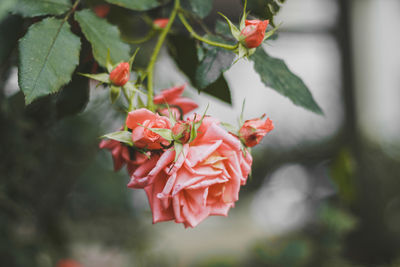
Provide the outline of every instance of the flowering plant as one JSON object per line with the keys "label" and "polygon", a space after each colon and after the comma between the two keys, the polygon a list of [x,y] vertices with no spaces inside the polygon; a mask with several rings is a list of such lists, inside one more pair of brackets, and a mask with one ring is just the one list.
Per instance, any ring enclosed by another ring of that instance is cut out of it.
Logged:
{"label": "flowering plant", "polygon": [[[262,46],[263,42],[271,39],[277,29],[273,21],[274,12],[257,18],[253,15],[257,9],[252,5],[249,11],[245,0],[242,14],[238,25],[222,14],[213,32],[209,30],[203,20],[211,11],[212,0],[199,1],[189,0],[184,3],[179,0],[167,1],[165,6],[155,0],[131,1],[104,0],[107,4],[92,1],[76,0],[72,5],[66,0],[62,6],[37,0],[28,2],[24,5],[11,7],[13,11],[27,17],[39,17],[30,27],[19,43],[19,84],[28,105],[38,98],[60,91],[66,94],[72,91],[75,95],[69,99],[78,103],[76,94],[83,99],[74,111],[81,111],[89,99],[85,90],[76,91],[77,85],[88,85],[86,77],[97,81],[109,90],[111,104],[122,106],[127,117],[120,130],[104,135],[99,147],[111,151],[115,171],[126,166],[130,179],[128,187],[146,191],[153,214],[153,223],[170,220],[193,228],[210,215],[226,215],[238,199],[240,187],[244,186],[251,171],[252,159],[250,148],[256,146],[274,127],[270,118],[264,120],[264,116],[244,121],[242,111],[237,128],[207,114],[207,110],[201,115],[193,112],[198,106],[197,102],[182,96],[186,85],[175,86],[155,94],[154,81],[156,75],[155,66],[163,44],[168,43],[168,53],[182,72],[186,75],[191,86],[231,104],[232,102],[229,86],[224,77],[224,72],[240,59],[253,61],[255,70],[265,85],[288,97],[293,103],[322,115],[322,111],[301,79],[292,73],[283,61],[269,56]],[[134,38],[121,26],[124,20],[115,22],[119,27],[111,24],[107,19],[113,17],[114,5],[136,11],[133,15],[145,24],[138,26],[146,31],[144,36]],[[192,26],[194,16],[207,34],[199,34]],[[155,45],[149,54],[137,47],[146,45],[153,40]],[[272,1],[275,7],[281,7],[276,0],[267,0],[266,9]],[[140,56],[147,66],[142,66],[134,59]]]}

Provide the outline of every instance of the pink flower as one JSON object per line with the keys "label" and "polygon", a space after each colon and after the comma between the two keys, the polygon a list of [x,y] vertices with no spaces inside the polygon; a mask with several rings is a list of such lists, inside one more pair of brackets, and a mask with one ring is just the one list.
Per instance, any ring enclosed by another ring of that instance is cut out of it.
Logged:
{"label": "pink flower", "polygon": [[139,148],[145,148],[153,150],[162,149],[163,145],[166,146],[170,143],[158,134],[153,132],[148,128],[156,128],[169,129],[171,128],[171,124],[168,118],[154,113],[144,108],[142,108],[129,112],[127,117],[126,122],[127,127],[132,130],[132,140],[135,146]]}
{"label": "pink flower", "polygon": [[[198,106],[194,101],[188,98],[181,97],[185,87],[185,85],[182,85],[162,90],[160,94],[156,95],[153,100],[156,105],[168,104],[172,113],[175,115],[180,114],[175,118],[178,118],[184,115],[197,108]],[[161,114],[168,116],[168,110],[166,107],[162,107],[157,111]]]}
{"label": "pink flower", "polygon": [[154,25],[159,28],[162,29],[166,27],[169,21],[169,19],[167,18],[157,18],[159,19],[155,19],[153,22]]}
{"label": "pink flower", "polygon": [[252,147],[258,144],[263,138],[266,134],[274,129],[274,126],[271,120],[268,118],[264,122],[263,120],[259,118],[254,118],[256,119],[246,120],[245,122],[239,131],[239,136],[247,147]]}
{"label": "pink flower", "polygon": [[155,157],[138,168],[132,175],[128,187],[135,188],[144,188],[147,194],[153,214],[153,223],[172,220],[178,223],[182,223],[187,227],[194,227],[210,215],[216,215],[227,216],[228,211],[238,199],[240,186],[245,184],[251,168],[252,160],[250,153],[243,154],[238,138],[230,134],[219,126],[219,122],[210,117],[205,117],[198,131],[197,138],[190,143],[183,145],[183,151],[174,163],[175,152],[172,148]]}
{"label": "pink flower", "polygon": [[109,149],[112,155],[114,166],[114,170],[117,171],[121,169],[124,165],[126,162],[130,161],[130,157],[128,147],[127,147],[120,142],[115,140],[102,140],[99,145],[100,150],[101,149]]}
{"label": "pink flower", "polygon": [[246,20],[245,23],[245,27],[241,30],[241,35],[245,37],[244,42],[247,48],[255,48],[259,46],[262,43],[265,36],[265,32],[269,23],[268,19],[263,21],[259,20]]}
{"label": "pink flower", "polygon": [[129,63],[125,62],[122,62],[116,67],[112,70],[109,76],[110,81],[115,85],[119,86],[123,86],[129,81],[130,77],[130,68]]}
{"label": "pink flower", "polygon": [[135,171],[137,167],[144,163],[150,156],[150,152],[147,152],[147,155],[140,152],[132,149],[132,152],[130,152],[128,147],[120,142],[115,140],[102,140],[99,145],[99,148],[103,149],[107,149],[111,152],[113,160],[114,166],[114,170],[117,171],[121,169],[125,164],[127,165],[128,173],[131,174]]}

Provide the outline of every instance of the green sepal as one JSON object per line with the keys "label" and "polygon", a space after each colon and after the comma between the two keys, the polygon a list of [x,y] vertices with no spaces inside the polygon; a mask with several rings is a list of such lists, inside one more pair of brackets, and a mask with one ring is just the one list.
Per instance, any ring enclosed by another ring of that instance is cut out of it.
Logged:
{"label": "green sepal", "polygon": [[248,14],[247,12],[246,14],[247,4],[247,0],[245,0],[243,8],[243,13],[240,23],[240,30],[244,30],[243,29],[245,26],[245,21]]}
{"label": "green sepal", "polygon": [[178,159],[181,153],[183,153],[183,144],[176,142],[174,142],[175,156],[174,162],[176,162]]}
{"label": "green sepal", "polygon": [[248,50],[246,46],[241,43],[239,43],[238,50],[238,59],[236,61],[247,56],[248,52]]}
{"label": "green sepal", "polygon": [[121,87],[112,85],[110,87],[110,99],[112,104],[114,104],[118,99],[120,95],[121,91]]}
{"label": "green sepal", "polygon": [[241,113],[239,119],[239,126],[241,127],[243,125],[244,121],[244,113],[246,100],[244,98],[242,105]]}
{"label": "green sepal", "polygon": [[122,143],[126,144],[130,146],[133,146],[134,144],[131,137],[132,133],[128,131],[116,131],[118,132],[113,132],[102,136],[99,138],[106,138],[118,141]]}
{"label": "green sepal", "polygon": [[80,75],[94,80],[98,81],[102,83],[110,83],[109,76],[109,74],[105,73],[96,74],[92,74],[78,73]]}
{"label": "green sepal", "polygon": [[146,96],[148,95],[144,92],[138,89],[129,81],[123,86],[123,87],[131,93],[135,92]]}
{"label": "green sepal", "polygon": [[269,38],[275,34],[275,33],[279,28],[282,24],[281,22],[280,24],[271,30],[267,32],[266,33],[264,38],[263,41],[267,40]]}
{"label": "green sepal", "polygon": [[168,104],[169,103],[164,103],[168,106],[167,107],[169,114],[169,119],[172,124],[173,127],[176,123],[176,121],[175,117],[174,117],[172,112]]}
{"label": "green sepal", "polygon": [[107,49],[106,63],[106,67],[109,73],[111,73],[114,67],[111,59],[110,53],[110,49]]}
{"label": "green sepal", "polygon": [[190,138],[188,142],[189,143],[193,141],[197,136],[197,132],[202,123],[203,120],[206,114],[209,107],[209,105],[208,103],[204,113],[201,118],[200,121],[196,122],[195,121],[195,117],[193,120],[190,134]]}
{"label": "green sepal", "polygon": [[131,72],[132,68],[132,65],[138,52],[140,48],[138,47],[135,51],[134,53],[129,60],[129,69]]}
{"label": "green sepal", "polygon": [[162,128],[150,128],[143,125],[139,123],[139,125],[159,135],[165,139],[169,141],[173,141],[172,135],[172,131],[170,129]]}
{"label": "green sepal", "polygon": [[235,39],[239,40],[240,38],[240,31],[227,17],[223,14],[219,12],[217,13],[222,16],[227,22],[231,31],[231,32]]}
{"label": "green sepal", "polygon": [[238,129],[234,126],[228,123],[222,122],[221,123],[221,124],[227,131],[236,135],[238,135]]}

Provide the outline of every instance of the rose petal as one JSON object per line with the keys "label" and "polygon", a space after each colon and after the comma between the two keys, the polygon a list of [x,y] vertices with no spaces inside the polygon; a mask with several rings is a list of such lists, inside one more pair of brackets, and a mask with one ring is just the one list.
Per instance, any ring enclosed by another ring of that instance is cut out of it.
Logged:
{"label": "rose petal", "polygon": [[190,147],[189,152],[187,158],[190,165],[188,166],[192,167],[198,164],[199,162],[203,161],[216,151],[218,147],[222,144],[222,140],[218,140],[214,142],[202,145],[192,146]]}
{"label": "rose petal", "polygon": [[155,183],[144,188],[146,192],[149,201],[153,216],[153,223],[154,223],[171,220],[175,218],[173,210],[172,205],[169,205],[168,208],[164,207],[159,198],[157,198],[157,194],[161,191],[166,178],[164,174],[159,176],[159,178]]}
{"label": "rose petal", "polygon": [[153,113],[147,109],[143,108],[142,108],[140,109],[139,109],[129,112],[127,117],[126,122],[127,127],[133,130],[134,129],[139,125],[140,122],[142,125],[145,120],[153,120],[156,116],[157,115]]}
{"label": "rose petal", "polygon": [[211,124],[210,126],[202,137],[202,140],[212,141],[213,140],[219,140],[231,146],[231,149],[238,151],[240,150],[240,141],[235,137],[219,126],[215,124]]}
{"label": "rose petal", "polygon": [[153,100],[154,104],[161,104],[167,102],[168,104],[174,99],[180,97],[184,90],[185,86],[186,85],[183,85],[179,86],[173,87],[169,89],[162,90],[161,93],[154,96]]}

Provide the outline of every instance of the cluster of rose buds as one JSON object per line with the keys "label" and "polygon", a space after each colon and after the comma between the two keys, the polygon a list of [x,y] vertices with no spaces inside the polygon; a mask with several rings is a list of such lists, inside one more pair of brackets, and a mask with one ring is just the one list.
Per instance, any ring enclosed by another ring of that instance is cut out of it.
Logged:
{"label": "cluster of rose buds", "polygon": [[[112,139],[103,140],[100,144],[100,148],[108,149],[112,154],[115,170],[119,170],[126,164],[130,179],[128,187],[138,189],[144,189],[147,195],[153,215],[153,223],[172,220],[178,223],[183,223],[185,227],[194,227],[210,215],[218,215],[225,216],[238,199],[240,187],[245,184],[251,169],[252,158],[248,147],[252,147],[259,143],[266,134],[273,129],[272,122],[268,119],[263,121],[263,117],[245,121],[238,131],[229,132],[222,127],[218,119],[207,115],[187,114],[198,107],[195,102],[182,96],[184,85],[164,90],[154,97],[156,113],[144,108],[138,108],[128,113],[124,127],[126,131],[119,131],[129,140],[122,142],[121,137],[113,139],[110,134],[106,136]],[[117,85],[123,78],[118,78],[113,82],[110,75],[110,80]]]}

